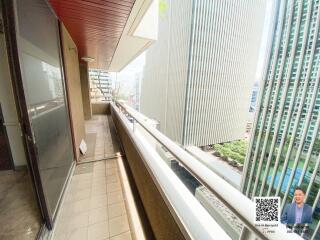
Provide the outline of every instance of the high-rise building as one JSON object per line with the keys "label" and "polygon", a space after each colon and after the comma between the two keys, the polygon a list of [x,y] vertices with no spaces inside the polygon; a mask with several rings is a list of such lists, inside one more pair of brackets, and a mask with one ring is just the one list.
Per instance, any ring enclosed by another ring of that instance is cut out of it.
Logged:
{"label": "high-rise building", "polygon": [[108,71],[101,69],[89,69],[90,87],[90,92],[91,100],[92,102],[111,101],[112,97],[112,81],[110,73],[108,73]]}
{"label": "high-rise building", "polygon": [[134,88],[134,107],[138,112],[140,109],[140,100],[141,88],[141,84],[142,72],[138,72],[137,74],[136,72],[134,79],[135,79]]}
{"label": "high-rise building", "polygon": [[320,159],[319,155],[320,149],[320,133],[319,129],[320,119],[320,89],[319,85],[320,71],[320,33],[319,29],[320,19],[320,7],[319,0],[309,0],[295,1],[287,0],[277,2],[277,16],[274,26],[273,42],[269,52],[269,60],[266,69],[258,107],[254,128],[245,166],[245,175],[242,185],[243,191],[248,197],[259,196],[281,196],[281,203],[282,207],[293,199],[294,186],[300,185],[306,189],[306,202],[314,208],[314,219],[306,238],[319,239],[320,233],[316,234],[315,228],[319,229],[320,206],[319,202],[320,194],[320,176],[319,169]]}
{"label": "high-rise building", "polygon": [[254,83],[264,20],[266,2],[262,0],[252,0],[248,1],[240,0],[225,1],[217,0],[167,0],[165,11],[161,13],[159,23],[159,35],[158,40],[146,53],[146,63],[141,93],[141,112],[147,116],[156,120],[160,123],[160,130],[175,141],[183,145],[193,145],[202,146],[239,139],[244,137],[252,87]]}
{"label": "high-rise building", "polygon": [[255,83],[252,90],[251,97],[249,112],[254,112],[255,110],[258,94],[259,90],[259,86],[258,82],[255,82]]}

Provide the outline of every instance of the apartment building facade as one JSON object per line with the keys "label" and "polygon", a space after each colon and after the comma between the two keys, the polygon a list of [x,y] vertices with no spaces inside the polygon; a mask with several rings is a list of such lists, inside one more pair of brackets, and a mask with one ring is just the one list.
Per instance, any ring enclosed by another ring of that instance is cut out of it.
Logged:
{"label": "apartment building facade", "polygon": [[107,71],[103,69],[89,69],[90,87],[90,91],[91,101],[94,102],[102,102],[111,101],[112,99],[112,83],[111,74]]}
{"label": "apartment building facade", "polygon": [[319,0],[305,0],[301,1],[279,1],[277,8],[277,19],[274,29],[273,41],[265,74],[255,121],[255,125],[247,156],[242,187],[243,192],[249,197],[258,196],[282,196],[281,207],[293,200],[294,187],[300,185],[306,189],[306,202],[312,206],[314,211],[313,222],[310,226],[310,230],[304,238],[311,239],[319,239],[320,213],[320,207],[319,200],[320,196],[319,151],[320,134],[319,130],[320,118],[320,94],[319,90],[320,66],[320,34],[319,30],[320,18],[320,5]]}
{"label": "apartment building facade", "polygon": [[183,145],[193,145],[202,146],[239,139],[244,137],[250,99],[250,93],[254,83],[265,12],[265,1],[229,1],[207,0],[201,1],[193,0],[166,1],[167,7],[160,17],[159,24],[159,40],[147,51],[144,77],[142,83],[141,112],[147,116],[156,120],[160,123],[160,130],[175,141]]}

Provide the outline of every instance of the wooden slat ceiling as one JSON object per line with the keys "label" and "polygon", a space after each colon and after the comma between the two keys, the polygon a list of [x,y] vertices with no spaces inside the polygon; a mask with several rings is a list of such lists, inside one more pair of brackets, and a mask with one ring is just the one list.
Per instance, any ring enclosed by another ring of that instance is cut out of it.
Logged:
{"label": "wooden slat ceiling", "polygon": [[127,20],[134,4],[135,0],[49,0],[52,6],[59,18],[65,25],[78,48],[79,54],[79,58],[86,56],[95,58],[94,62],[90,63],[90,67],[104,69],[109,66]]}

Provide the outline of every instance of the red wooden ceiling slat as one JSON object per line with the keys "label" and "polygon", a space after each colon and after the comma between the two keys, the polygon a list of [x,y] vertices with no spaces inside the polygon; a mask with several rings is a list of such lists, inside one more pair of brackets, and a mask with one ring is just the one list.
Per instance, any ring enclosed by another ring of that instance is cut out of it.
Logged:
{"label": "red wooden ceiling slat", "polygon": [[63,10],[63,6],[66,4],[75,8],[76,9],[86,8],[94,10],[100,10],[111,11],[116,13],[128,15],[129,12],[130,14],[131,9],[127,7],[126,8],[126,9],[121,8],[112,6],[108,4],[102,5],[96,4],[98,3],[89,2],[81,0],[50,0],[50,2],[54,2],[57,3],[61,10]]}
{"label": "red wooden ceiling slat", "polygon": [[134,0],[121,0],[121,2],[118,1],[120,0],[102,0],[106,2],[107,2],[120,4],[126,6],[132,6],[134,2]]}
{"label": "red wooden ceiling slat", "polygon": [[[71,14],[75,17],[83,18],[84,14],[86,16],[94,17],[95,19],[99,19],[103,20],[107,19],[110,20],[114,20],[114,22],[121,23],[126,23],[127,19],[128,16],[120,16],[116,14],[110,13],[106,14],[106,17],[104,11],[98,11],[94,12],[91,10],[85,9],[81,9],[81,12],[72,8],[68,7],[64,7],[64,9],[68,11],[69,15],[71,15]],[[63,15],[65,13],[60,11],[59,14],[59,16]],[[56,7],[54,6],[56,5],[52,4],[53,7]]]}
{"label": "red wooden ceiling slat", "polygon": [[83,19],[71,17],[65,14],[61,14],[59,18],[64,19],[64,22],[68,22],[68,21],[76,23],[74,24],[78,23],[85,24],[89,26],[92,26],[93,28],[102,29],[102,30],[110,28],[115,29],[124,29],[122,28],[126,25],[124,24],[113,23],[110,21],[103,21],[105,22],[99,21],[95,21],[89,18],[83,18]]}
{"label": "red wooden ceiling slat", "polygon": [[132,2],[130,5],[128,1],[127,4],[128,5],[122,4],[122,1],[118,1],[117,3],[111,1],[97,0],[80,0],[86,3],[85,4],[91,5],[92,4],[96,5],[100,7],[100,6],[104,7],[105,6],[112,7],[116,9],[131,10],[131,9],[133,5]]}
{"label": "red wooden ceiling slat", "polygon": [[[116,17],[124,17],[124,18],[128,17],[128,12],[126,11],[122,11],[120,12],[113,9],[106,9],[94,7],[86,5],[79,3],[80,4],[76,4],[73,2],[67,2],[63,4],[55,2],[52,2],[51,4],[55,9],[57,13],[62,12],[68,9],[68,10],[73,9],[79,12],[83,12],[87,11],[99,14],[108,15]],[[53,1],[57,1],[55,0],[50,0]]]}
{"label": "red wooden ceiling slat", "polygon": [[135,0],[64,0],[49,0],[52,6],[59,18],[64,24],[68,30],[71,36],[77,45],[79,52],[79,57],[87,56],[95,58],[94,62],[90,64],[91,67],[102,68],[106,68],[110,62],[122,33],[135,1]]}
{"label": "red wooden ceiling slat", "polygon": [[[92,34],[89,38],[86,38],[91,41],[93,39],[95,39],[101,42],[106,42],[106,41],[108,42],[113,41],[117,42],[118,39],[121,34],[120,34],[116,36],[103,36],[103,40],[101,39],[102,37],[101,35]],[[80,33],[75,33],[76,38],[77,37],[80,37]]]}

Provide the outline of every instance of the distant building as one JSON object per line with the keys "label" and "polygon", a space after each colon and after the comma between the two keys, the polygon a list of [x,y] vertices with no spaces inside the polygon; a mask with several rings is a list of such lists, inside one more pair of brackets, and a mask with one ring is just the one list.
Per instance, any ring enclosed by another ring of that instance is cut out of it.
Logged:
{"label": "distant building", "polygon": [[246,1],[242,0],[232,1],[210,0],[167,0],[167,9],[159,21],[159,40],[147,51],[145,71],[142,84],[141,107],[141,112],[147,116],[160,122],[160,130],[173,140],[183,145],[191,145],[202,146],[244,138],[250,101],[250,94],[255,78],[262,33],[266,4],[265,0]]}
{"label": "distant building", "polygon": [[257,82],[256,81],[252,89],[250,105],[248,114],[247,118],[247,122],[246,129],[245,139],[249,139],[250,138],[250,134],[252,130],[254,119],[256,107],[258,94],[259,90],[259,83]]}
{"label": "distant building", "polygon": [[129,99],[128,100],[128,104],[132,106],[135,110],[140,111],[140,102],[141,86],[141,82],[142,72],[138,72],[140,73],[136,73],[134,77],[134,80],[132,92]]}
{"label": "distant building", "polygon": [[250,105],[249,112],[255,112],[255,111],[257,100],[259,89],[259,84],[260,83],[256,82],[253,87],[252,90]]}
{"label": "distant building", "polygon": [[106,70],[98,69],[89,69],[90,89],[91,102],[111,101],[112,99],[112,81],[110,73],[109,74]]}
{"label": "distant building", "polygon": [[248,154],[246,159],[244,180],[242,184],[243,191],[248,197],[261,196],[282,196],[281,207],[292,201],[294,188],[299,184],[306,189],[306,202],[314,208],[314,223],[310,225],[309,233],[303,236],[307,239],[320,239],[320,210],[319,206],[320,194],[320,174],[319,170],[320,160],[319,154],[320,150],[320,83],[320,4],[319,0],[312,0],[292,1],[286,0],[277,2],[277,20],[274,27],[274,34],[267,67],[261,92],[261,98],[257,107],[257,115]]}

